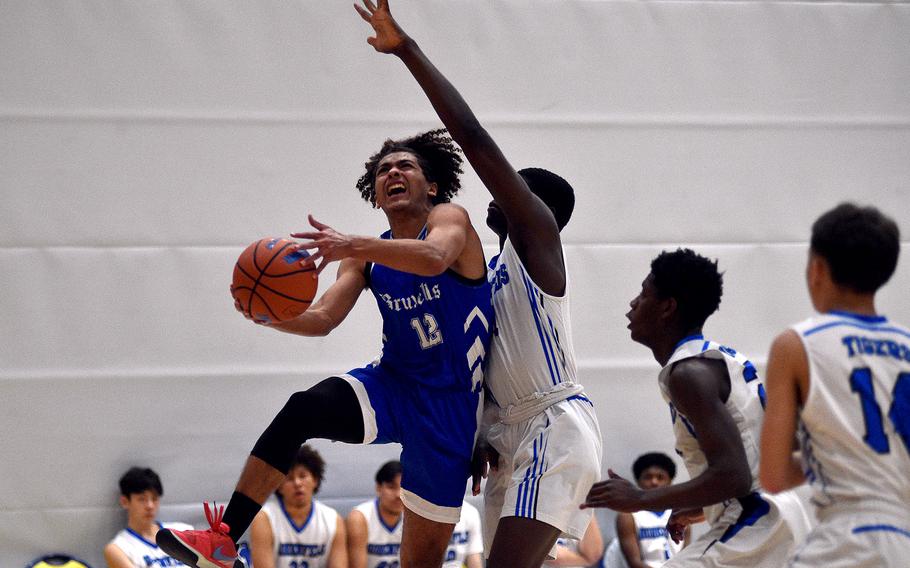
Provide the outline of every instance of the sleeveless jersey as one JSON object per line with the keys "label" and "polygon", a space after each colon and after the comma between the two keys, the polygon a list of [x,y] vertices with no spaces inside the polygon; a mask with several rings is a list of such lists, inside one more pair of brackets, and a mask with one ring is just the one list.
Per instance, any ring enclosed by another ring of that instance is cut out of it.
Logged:
{"label": "sleeveless jersey", "polygon": [[493,289],[493,305],[497,314],[496,329],[491,344],[491,352],[485,378],[486,387],[499,407],[506,407],[533,396],[537,393],[546,393],[576,381],[576,363],[570,324],[567,273],[566,292],[562,297],[547,295],[534,283],[519,258],[510,240],[506,240],[500,254],[490,261],[488,277]]}
{"label": "sleeveless jersey", "polygon": [[276,568],[327,568],[333,540],[337,531],[338,514],[335,510],[313,499],[309,516],[299,527],[289,515],[279,497],[268,501],[262,508],[267,516],[272,530]]}
{"label": "sleeveless jersey", "polygon": [[888,321],[885,317],[863,316],[834,311],[823,316],[811,318],[793,326],[802,341],[809,364],[809,386],[807,399],[800,413],[800,436],[803,458],[808,468],[807,476],[813,488],[813,500],[822,508],[847,504],[851,510],[896,511],[907,519],[910,492],[910,334],[907,328]]}
{"label": "sleeveless jersey", "polygon": [[[695,357],[718,359],[725,362],[730,382],[730,393],[725,405],[738,428],[751,473],[751,491],[759,490],[758,473],[761,428],[764,416],[765,390],[754,365],[743,355],[730,348],[705,339],[700,334],[682,339],[658,377],[662,396],[669,405],[676,441],[676,450],[683,459],[691,478],[695,478],[707,469],[707,461],[696,437],[694,429],[688,419],[677,410],[671,401],[667,383],[671,368],[680,361]],[[724,504],[720,503],[704,509],[707,522],[712,525],[723,510]]]}
{"label": "sleeveless jersey", "polygon": [[[449,270],[437,276],[422,276],[396,270],[380,264],[371,264],[367,272],[369,286],[377,301],[383,320],[383,346],[380,364],[396,376],[406,378],[436,388],[477,391],[482,383],[484,362],[494,319],[489,283],[484,279],[471,281]],[[425,227],[417,237],[422,240],[426,238],[427,230]],[[391,239],[391,231],[386,231],[381,238]]]}
{"label": "sleeveless jersey", "polygon": [[461,568],[468,556],[483,553],[483,541],[480,514],[478,510],[471,504],[464,502],[462,506],[460,520],[455,526],[446,553],[442,568]]}
{"label": "sleeveless jersey", "polygon": [[[145,568],[184,567],[185,565],[177,560],[170,557],[153,542],[148,541],[130,528],[126,528],[117,533],[111,542],[122,550],[136,568]],[[192,530],[193,527],[187,524],[176,522],[162,523],[158,522],[158,527],[176,530]]]}
{"label": "sleeveless jersey", "polygon": [[400,562],[399,557],[399,552],[402,535],[402,517],[395,526],[387,526],[380,515],[378,499],[362,503],[356,506],[356,510],[363,514],[367,522],[368,531],[367,548],[367,568],[398,568]]}
{"label": "sleeveless jersey", "polygon": [[682,548],[682,543],[678,544],[673,542],[666,529],[666,525],[673,510],[669,509],[663,512],[641,511],[631,513],[634,519],[642,562],[651,567],[659,567]]}

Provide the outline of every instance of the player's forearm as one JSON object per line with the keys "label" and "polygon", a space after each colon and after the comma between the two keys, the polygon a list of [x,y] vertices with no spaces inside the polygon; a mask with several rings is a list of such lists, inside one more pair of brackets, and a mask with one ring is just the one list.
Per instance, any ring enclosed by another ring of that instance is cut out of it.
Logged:
{"label": "player's forearm", "polygon": [[401,271],[424,276],[435,276],[443,273],[451,265],[451,260],[445,250],[425,241],[416,239],[399,239],[395,240],[366,237],[352,236],[350,256],[357,259],[380,264]]}
{"label": "player's forearm", "polygon": [[791,453],[782,464],[766,464],[763,460],[760,471],[760,481],[763,488],[771,493],[775,493],[787,490],[797,486],[805,482],[805,477],[796,454]]}
{"label": "player's forearm", "polygon": [[749,493],[751,486],[751,475],[748,469],[735,466],[725,467],[710,467],[700,475],[689,481],[643,492],[642,503],[642,508],[648,510],[703,508],[730,499],[743,496]]}
{"label": "player's forearm", "polygon": [[298,317],[284,322],[270,324],[269,327],[287,333],[311,337],[318,337],[325,336],[335,328],[339,324],[328,313],[327,311],[314,305]]}

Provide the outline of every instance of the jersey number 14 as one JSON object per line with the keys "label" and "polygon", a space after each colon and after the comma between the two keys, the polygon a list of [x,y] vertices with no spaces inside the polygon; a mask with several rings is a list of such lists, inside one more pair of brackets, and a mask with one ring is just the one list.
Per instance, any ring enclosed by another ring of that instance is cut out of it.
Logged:
{"label": "jersey number 14", "polygon": [[[868,367],[854,369],[850,376],[851,390],[859,395],[866,431],[863,441],[879,454],[886,454],[890,452],[890,445],[888,437],[884,429],[884,419],[881,408],[876,400],[871,371]],[[906,448],[910,453],[910,373],[905,372],[899,375],[892,391],[892,402],[888,412],[888,418],[892,423],[896,432],[900,435]]]}

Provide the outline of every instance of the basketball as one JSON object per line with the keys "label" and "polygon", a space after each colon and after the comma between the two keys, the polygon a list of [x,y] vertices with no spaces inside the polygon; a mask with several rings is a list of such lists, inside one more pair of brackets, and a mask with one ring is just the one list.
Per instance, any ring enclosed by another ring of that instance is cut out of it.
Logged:
{"label": "basketball", "polygon": [[297,317],[309,307],[317,291],[318,283],[314,269],[302,267],[299,262],[310,255],[304,250],[293,248],[294,241],[278,238],[264,238],[249,245],[240,255],[234,267],[231,293],[243,311],[257,321],[273,323],[286,321]]}

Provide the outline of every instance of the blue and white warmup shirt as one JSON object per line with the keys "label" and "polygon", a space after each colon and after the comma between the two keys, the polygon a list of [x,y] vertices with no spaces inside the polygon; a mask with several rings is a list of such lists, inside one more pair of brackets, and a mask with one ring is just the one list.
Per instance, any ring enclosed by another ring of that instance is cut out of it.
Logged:
{"label": "blue and white warmup shirt", "polygon": [[880,512],[893,518],[892,513],[910,520],[910,330],[881,316],[863,316],[839,312],[808,319],[793,326],[802,341],[809,363],[809,390],[806,402],[800,413],[800,440],[815,503],[823,509],[843,505],[854,511]]}
{"label": "blue and white warmup shirt", "polygon": [[262,509],[267,516],[272,530],[276,568],[326,568],[337,529],[339,515],[334,509],[314,500],[308,517],[299,527],[288,514],[280,497],[268,501]]}
{"label": "blue and white warmup shirt", "polygon": [[[154,541],[150,542],[128,527],[117,533],[111,542],[123,551],[136,568],[147,568],[184,567],[185,565],[177,560],[172,558],[159,548]],[[158,527],[181,531],[192,530],[193,526],[183,523],[176,522],[162,523],[158,522]]]}
{"label": "blue and white warmup shirt", "polygon": [[[570,384],[576,384],[576,363],[572,337],[568,294],[559,297],[546,294],[531,280],[510,240],[506,240],[500,254],[490,261],[488,278],[493,288],[493,306],[497,314],[496,329],[491,344],[491,352],[485,378],[485,383],[495,402],[501,407],[519,404],[539,393],[548,393]],[[569,285],[567,273],[566,287],[568,291]]]}

